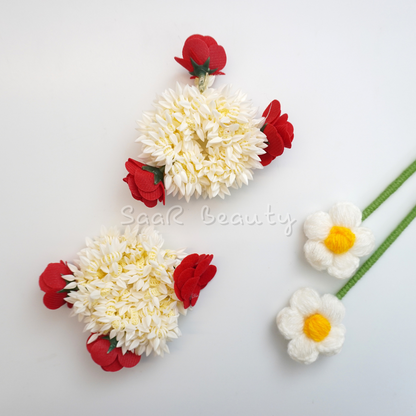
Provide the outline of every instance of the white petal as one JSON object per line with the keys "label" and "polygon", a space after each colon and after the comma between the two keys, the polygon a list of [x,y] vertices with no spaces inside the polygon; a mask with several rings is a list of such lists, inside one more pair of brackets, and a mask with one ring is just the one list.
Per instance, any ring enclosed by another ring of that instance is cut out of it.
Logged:
{"label": "white petal", "polygon": [[337,354],[340,352],[345,339],[345,334],[346,330],[344,325],[340,325],[338,326],[332,327],[330,332],[328,336],[324,340],[317,344],[317,348],[319,352],[323,354],[328,356]]}
{"label": "white petal", "polygon": [[316,343],[312,340],[306,337],[307,336],[303,334],[298,337],[290,341],[288,347],[288,353],[291,358],[296,361],[306,364],[310,364],[314,362],[318,358],[319,354]]}
{"label": "white petal", "polygon": [[339,279],[345,279],[351,277],[357,269],[359,265],[359,257],[355,256],[349,252],[342,254],[338,255],[334,255],[334,259],[332,265],[328,268],[328,272],[330,275]]}
{"label": "white petal", "polygon": [[330,230],[333,226],[331,218],[329,214],[322,211],[309,215],[306,219],[304,225],[304,230],[305,234],[309,239],[316,240],[325,240],[329,234]]}
{"label": "white petal", "polygon": [[333,263],[333,259],[334,255],[323,243],[314,241],[309,239],[304,246],[304,250],[305,256],[307,260],[315,269],[320,271],[326,269]]}
{"label": "white petal", "polygon": [[350,253],[356,256],[361,257],[369,254],[373,251],[375,243],[375,239],[373,234],[371,230],[367,228],[363,227],[359,227],[353,231],[356,237],[354,245],[350,250]]}
{"label": "white petal", "polygon": [[342,203],[337,203],[330,209],[329,214],[331,218],[334,225],[338,226],[342,226],[348,228],[353,228],[358,227],[361,223],[362,214],[359,208],[352,204],[353,203],[344,202]]}
{"label": "white petal", "polygon": [[291,308],[297,309],[303,316],[308,316],[317,312],[320,308],[322,304],[319,294],[314,290],[310,288],[301,288],[296,291],[292,296],[290,300],[290,304]]}
{"label": "white petal", "polygon": [[322,305],[320,313],[328,319],[332,327],[334,325],[339,325],[343,319],[345,315],[345,307],[343,303],[335,296],[331,294],[326,294],[321,297]]}
{"label": "white petal", "polygon": [[292,339],[302,334],[303,330],[304,323],[304,319],[301,313],[297,309],[293,309],[288,306],[280,311],[276,318],[276,323],[279,330],[286,339]]}

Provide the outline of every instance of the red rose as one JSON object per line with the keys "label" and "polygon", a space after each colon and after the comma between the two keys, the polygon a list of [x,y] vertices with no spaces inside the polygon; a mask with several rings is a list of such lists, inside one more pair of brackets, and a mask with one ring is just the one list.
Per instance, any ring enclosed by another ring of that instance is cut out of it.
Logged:
{"label": "red rose", "polygon": [[123,354],[121,348],[115,348],[114,345],[117,341],[110,342],[110,340],[106,337],[101,336],[96,340],[89,344],[88,341],[92,335],[87,339],[87,350],[89,351],[94,362],[101,366],[103,370],[110,372],[115,372],[120,370],[123,368],[132,368],[140,362],[141,357],[129,351]]}
{"label": "red rose", "polygon": [[158,201],[165,203],[165,189],[163,183],[163,172],[158,168],[146,165],[129,158],[125,165],[129,173],[123,180],[128,184],[133,197],[137,200],[141,201],[148,207],[155,207]]}
{"label": "red rose", "polygon": [[216,266],[210,264],[213,258],[213,255],[205,255],[191,254],[184,258],[180,264],[176,268],[173,275],[174,281],[174,288],[176,295],[183,303],[185,309],[196,304],[199,296],[200,290],[204,288],[215,275],[217,270]]}
{"label": "red rose", "polygon": [[266,120],[262,130],[267,137],[268,146],[265,150],[267,153],[260,156],[262,165],[266,166],[272,162],[275,158],[283,153],[285,147],[290,149],[294,136],[294,130],[293,126],[288,120],[288,114],[281,114],[281,106],[279,101],[273,100],[263,113],[262,117],[266,117]]}
{"label": "red rose", "polygon": [[218,44],[212,37],[195,34],[186,39],[182,52],[183,58],[175,57],[175,60],[186,69],[195,77],[205,76],[207,72],[211,75],[224,75],[221,71],[226,66],[226,54],[224,48]]}
{"label": "red rose", "polygon": [[[67,292],[61,292],[68,283],[67,281],[62,278],[62,275],[71,275],[73,274],[66,264],[62,261],[59,263],[50,263],[41,275],[40,274],[39,283],[40,289],[45,293],[43,300],[46,307],[50,309],[57,309],[64,305],[67,302],[63,299],[67,296]],[[68,307],[72,307],[72,304],[68,304]]]}

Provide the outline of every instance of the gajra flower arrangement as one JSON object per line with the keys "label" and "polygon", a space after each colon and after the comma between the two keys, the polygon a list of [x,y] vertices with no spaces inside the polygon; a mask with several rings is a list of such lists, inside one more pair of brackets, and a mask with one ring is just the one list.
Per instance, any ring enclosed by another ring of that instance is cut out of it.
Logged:
{"label": "gajra flower arrangement", "polygon": [[134,198],[141,201],[148,207],[153,207],[159,202],[165,203],[165,195],[171,194],[189,201],[192,196],[207,198],[230,196],[230,188],[239,188],[253,179],[253,171],[268,165],[287,148],[290,148],[294,135],[293,125],[289,122],[287,114],[282,114],[279,101],[273,100],[263,113],[261,117],[257,117],[257,110],[242,91],[233,91],[229,84],[219,89],[212,88],[216,75],[225,75],[222,71],[226,63],[226,54],[224,49],[210,36],[192,35],[185,42],[181,58],[174,59],[184,67],[195,81],[195,85],[182,85],[178,83],[174,89],[169,88],[156,99],[153,110],[143,113],[142,119],[138,122],[140,135],[137,140],[139,147],[138,160],[129,159],[126,164],[128,175],[124,178]]}
{"label": "gajra flower arrangement", "polygon": [[162,236],[150,226],[145,228],[139,233],[137,226],[131,230],[128,226],[122,235],[117,229],[102,229],[101,235],[93,239],[87,238],[85,248],[81,250],[73,264],[62,262],[49,264],[39,279],[40,289],[45,292],[43,304],[50,309],[57,309],[66,304],[71,308],[71,315],[76,317],[85,324],[84,330],[91,333],[87,341],[87,348],[94,362],[101,366],[105,371],[114,371],[135,366],[143,354],[153,354],[162,356],[169,351],[168,343],[182,335],[179,326],[179,314],[186,315],[189,308],[195,306],[201,291],[215,276],[217,269],[211,263],[214,256],[193,254],[188,256],[181,250],[164,249]]}

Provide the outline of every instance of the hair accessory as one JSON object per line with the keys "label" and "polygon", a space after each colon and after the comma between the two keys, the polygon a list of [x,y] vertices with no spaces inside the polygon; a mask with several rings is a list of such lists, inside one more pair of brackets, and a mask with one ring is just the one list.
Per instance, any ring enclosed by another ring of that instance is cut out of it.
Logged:
{"label": "hair accessory", "polygon": [[[279,312],[276,319],[277,327],[284,337],[289,340],[288,349],[289,356],[296,361],[307,364],[314,362],[318,357],[320,353],[326,355],[334,355],[340,352],[345,339],[345,327],[341,323],[345,314],[345,308],[341,300],[368,271],[416,217],[416,205],[375,251],[361,266],[340,290],[335,295],[326,294],[321,297],[315,290],[308,288],[303,288],[296,291],[290,299],[290,306],[283,309]],[[416,170],[416,160],[393,182],[383,192],[363,213],[363,219],[367,218],[375,209],[400,187],[403,182]],[[352,226],[349,221],[353,216],[351,212],[356,216],[356,207],[352,208],[349,204],[345,209],[338,205],[337,209],[333,209],[330,216],[334,223],[339,220],[341,225],[332,225],[332,227],[345,226]],[[367,251],[370,244],[370,238],[362,238],[359,242],[355,242],[356,248],[354,254],[358,256],[360,247],[362,251]],[[309,221],[308,232],[312,228]],[[357,222],[353,224],[358,227]]]}
{"label": "hair accessory", "polygon": [[308,239],[304,246],[304,251],[307,261],[317,270],[327,270],[331,276],[341,279],[345,279],[351,277],[359,266],[359,258],[370,254],[374,248],[374,236],[369,229],[361,226],[361,222],[367,218],[411,176],[416,172],[416,160],[406,169],[362,212],[354,205],[350,203],[339,203],[333,206],[328,213],[320,211],[308,216],[304,224],[304,231]]}
{"label": "hair accessory", "polygon": [[182,250],[173,250],[163,249],[163,240],[159,233],[151,227],[146,227],[139,234],[137,226],[131,230],[128,226],[122,235],[115,229],[102,229],[101,236],[86,240],[86,247],[78,253],[79,258],[74,265],[63,262],[49,264],[39,278],[40,289],[45,292],[44,303],[48,309],[57,309],[66,304],[71,309],[71,316],[77,315],[79,320],[85,323],[84,331],[92,332],[87,341],[87,348],[94,362],[101,366],[103,370],[112,372],[132,367],[139,363],[142,353],[148,355],[152,352],[162,356],[169,351],[167,343],[181,335],[178,323],[179,314],[186,315],[188,308],[195,305],[203,288],[212,280],[216,273],[216,266],[210,264],[214,256],[193,254],[187,256]]}
{"label": "hair accessory", "polygon": [[189,202],[191,196],[209,198],[230,196],[230,188],[239,188],[253,178],[253,170],[263,168],[283,153],[285,147],[290,149],[294,134],[293,125],[289,123],[287,114],[281,114],[281,107],[279,101],[273,100],[263,113],[262,118],[256,118],[257,110],[241,91],[232,92],[230,85],[217,89],[212,88],[216,75],[224,75],[222,71],[227,61],[225,50],[210,36],[192,35],[185,42],[181,58],[174,59],[186,69],[195,81],[195,86],[176,84],[175,90],[167,89],[155,102],[153,111],[143,113],[142,120],[138,121],[140,134],[136,141],[140,147],[139,161],[129,159],[126,164],[128,175],[124,178],[134,198],[141,201],[148,207],[153,207],[159,202],[165,203],[165,194],[178,195],[179,200],[183,197]]}

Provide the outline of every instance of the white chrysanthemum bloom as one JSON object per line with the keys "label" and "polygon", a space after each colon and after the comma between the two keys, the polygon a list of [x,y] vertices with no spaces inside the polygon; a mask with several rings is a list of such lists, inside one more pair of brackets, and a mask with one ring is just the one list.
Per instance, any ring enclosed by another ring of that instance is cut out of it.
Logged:
{"label": "white chrysanthemum bloom", "polygon": [[318,357],[320,353],[326,355],[334,355],[340,352],[344,342],[346,329],[341,323],[345,313],[345,308],[341,301],[336,297],[330,294],[326,294],[320,297],[318,293],[312,289],[308,288],[303,288],[296,291],[292,296],[290,300],[290,306],[281,310],[277,316],[276,321],[279,330],[286,339],[290,340],[288,347],[288,353],[291,358],[296,361],[307,364],[313,363]]}
{"label": "white chrysanthemum bloom", "polygon": [[176,251],[162,249],[163,239],[152,227],[145,227],[139,235],[137,226],[131,230],[127,226],[122,236],[116,229],[103,229],[100,236],[86,241],[87,246],[79,254],[78,267],[68,264],[76,279],[67,286],[76,284],[79,290],[70,292],[65,300],[73,304],[72,315],[78,315],[79,320],[86,323],[84,330],[94,333],[89,342],[93,342],[102,334],[118,340],[117,347],[121,347],[123,352],[132,351],[138,355],[149,354],[153,351],[160,356],[169,351],[166,343],[181,335],[178,325],[179,313],[186,314],[182,302],[178,301],[174,291],[173,271],[185,255],[182,250]]}
{"label": "white chrysanthemum bloom", "polygon": [[317,270],[327,270],[330,275],[339,279],[343,279],[351,277],[357,269],[359,265],[359,258],[369,254],[374,248],[375,239],[371,231],[367,228],[360,226],[361,222],[362,214],[359,208],[350,203],[338,203],[333,206],[328,213],[320,211],[308,216],[304,224],[304,231],[309,240],[306,243],[304,247],[305,256],[309,263]]}
{"label": "white chrysanthemum bloom", "polygon": [[141,135],[136,141],[140,143],[142,152],[139,156],[139,161],[147,165],[158,167],[165,166],[164,183],[167,194],[178,195],[180,200],[183,196],[188,202],[192,195],[212,198],[218,195],[222,198],[230,193],[228,188],[239,188],[253,178],[252,171],[263,167],[258,156],[265,153],[266,137],[260,130],[264,122],[264,118],[254,119],[258,111],[241,91],[231,94],[229,85],[219,89],[208,88],[212,85],[215,77],[210,75],[207,88],[201,93],[197,87],[188,85],[183,86],[177,83],[176,90],[167,89],[155,103],[155,111],[143,113],[143,119],[138,122]]}

